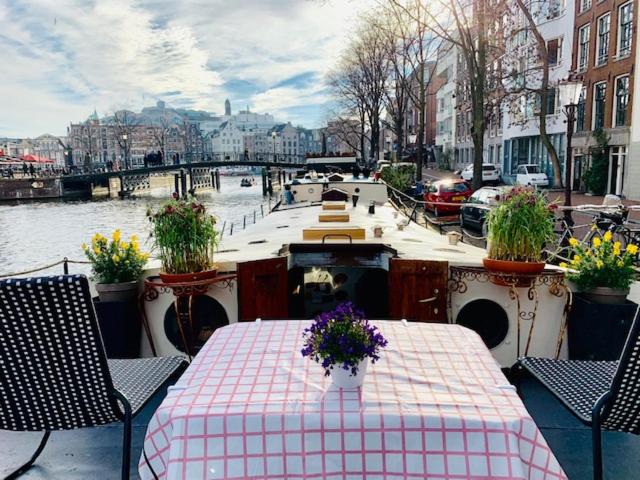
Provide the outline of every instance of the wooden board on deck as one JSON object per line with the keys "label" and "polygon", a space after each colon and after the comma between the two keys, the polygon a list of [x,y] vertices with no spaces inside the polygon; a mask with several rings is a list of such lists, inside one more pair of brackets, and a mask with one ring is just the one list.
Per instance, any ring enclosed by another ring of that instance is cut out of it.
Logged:
{"label": "wooden board on deck", "polygon": [[324,201],[322,204],[322,210],[345,210],[346,206],[345,202]]}
{"label": "wooden board on deck", "polygon": [[328,213],[330,214],[324,213],[326,214],[319,214],[319,222],[323,223],[326,222],[350,222],[350,215],[347,213]]}
{"label": "wooden board on deck", "polygon": [[347,241],[349,237],[353,240],[365,240],[365,229],[360,227],[311,227],[309,228],[303,229],[303,240],[323,240],[323,238],[330,240],[337,240],[342,239]]}

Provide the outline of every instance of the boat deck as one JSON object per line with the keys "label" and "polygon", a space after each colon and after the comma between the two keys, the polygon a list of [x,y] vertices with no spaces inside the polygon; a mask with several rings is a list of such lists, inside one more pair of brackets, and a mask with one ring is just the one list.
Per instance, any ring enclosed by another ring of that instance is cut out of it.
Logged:
{"label": "boat deck", "polygon": [[[30,479],[77,479],[98,478],[108,480],[119,479],[121,451],[121,425],[115,424],[96,428],[54,433],[46,448],[34,467],[21,478]],[[576,419],[538,384],[532,380],[524,379],[522,389],[525,403],[570,480],[582,480],[591,478],[591,431]],[[605,432],[603,442],[605,479],[628,480],[637,479],[640,468],[640,437],[628,434],[613,432]],[[14,468],[30,457],[38,443],[41,434],[0,431],[0,477],[4,477]],[[156,397],[134,421],[131,478],[137,478],[137,463],[141,450],[147,423],[162,399],[163,394]]]}

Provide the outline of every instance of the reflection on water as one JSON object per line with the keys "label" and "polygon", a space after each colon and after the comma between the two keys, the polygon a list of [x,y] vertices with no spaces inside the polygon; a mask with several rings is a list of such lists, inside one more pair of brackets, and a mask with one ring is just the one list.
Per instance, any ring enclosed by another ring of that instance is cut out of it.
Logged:
{"label": "reflection on water", "polygon": [[[63,201],[29,202],[14,204],[0,204],[0,274],[30,269],[60,260],[65,257],[85,260],[80,244],[90,241],[91,236],[97,232],[107,235],[117,228],[121,229],[123,236],[128,237],[135,232],[145,242],[148,237],[149,227],[146,215],[147,206],[155,207],[170,197],[170,189],[153,191],[137,198],[121,200],[117,199],[96,201]],[[235,232],[242,228],[243,215],[247,215],[247,224],[253,223],[253,211],[257,209],[259,218],[260,204],[264,202],[260,186],[245,188],[239,187],[240,179],[223,179],[221,192],[201,192],[197,197],[218,217],[220,229],[224,221],[235,224]],[[74,265],[71,271],[87,273],[87,267]],[[57,267],[51,273],[61,273],[63,268]],[[146,248],[151,248],[147,241]]]}

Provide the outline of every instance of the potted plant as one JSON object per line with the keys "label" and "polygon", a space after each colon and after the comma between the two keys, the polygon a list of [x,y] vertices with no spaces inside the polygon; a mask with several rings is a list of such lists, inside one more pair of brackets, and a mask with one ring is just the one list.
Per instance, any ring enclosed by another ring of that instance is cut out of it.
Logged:
{"label": "potted plant", "polygon": [[213,262],[214,251],[218,243],[219,235],[216,229],[216,221],[215,217],[207,213],[205,206],[194,199],[172,199],[165,203],[156,212],[148,211],[148,217],[152,225],[151,230],[154,246],[158,249],[162,267],[159,275],[165,283],[181,283],[208,279],[216,276],[217,272]]}
{"label": "potted plant", "polygon": [[583,246],[574,237],[569,240],[572,250],[572,257],[571,266],[561,262],[560,266],[569,269],[567,276],[580,290],[586,298],[596,303],[615,304],[625,303],[631,285],[635,279],[634,261],[638,252],[638,246],[630,244],[623,251],[620,242],[612,242],[612,233],[608,230],[601,239],[598,237],[594,238],[591,246]]}
{"label": "potted plant", "polygon": [[304,340],[302,355],[308,357],[321,364],[326,376],[331,376],[333,382],[338,388],[353,389],[361,386],[364,380],[369,358],[373,364],[379,359],[380,349],[386,347],[388,342],[378,330],[365,319],[363,312],[355,308],[351,302],[346,302],[339,305],[332,311],[323,313],[316,317],[312,325],[304,330],[303,334]]}
{"label": "potted plant", "polygon": [[578,291],[573,295],[572,307],[568,316],[568,340],[569,358],[577,360],[618,360],[637,309],[637,304],[626,299],[630,285],[636,279],[633,264],[638,252],[638,246],[630,244],[624,250],[620,243],[613,241],[611,232],[606,232],[602,238],[595,237],[590,245],[581,245],[577,239],[570,239],[571,253],[571,264],[561,263],[561,267],[567,268],[567,276]]}
{"label": "potted plant", "polygon": [[541,273],[545,265],[543,250],[546,243],[552,241],[554,237],[554,226],[553,205],[549,205],[541,193],[531,187],[521,187],[517,186],[510,190],[505,196],[503,201],[489,212],[487,219],[488,235],[488,256],[482,260],[487,270],[512,274],[536,274]]}
{"label": "potted plant", "polygon": [[93,236],[90,247],[83,243],[82,247],[92,266],[93,278],[96,282],[96,288],[101,302],[111,302],[128,301],[136,296],[138,281],[149,258],[148,254],[140,251],[138,240],[136,236],[132,235],[129,242],[122,240],[120,230],[115,230],[110,240],[98,233]]}

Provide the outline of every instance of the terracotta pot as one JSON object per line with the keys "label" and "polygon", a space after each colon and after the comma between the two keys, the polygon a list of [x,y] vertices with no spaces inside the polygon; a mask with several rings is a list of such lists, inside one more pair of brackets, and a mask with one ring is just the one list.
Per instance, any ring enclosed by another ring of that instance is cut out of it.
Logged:
{"label": "terracotta pot", "polygon": [[623,290],[621,289],[616,289],[608,287],[594,287],[583,292],[583,295],[589,300],[595,303],[606,304],[624,304],[629,293],[629,288]]}
{"label": "terracotta pot", "polygon": [[101,302],[124,302],[129,301],[135,298],[138,290],[138,281],[133,281],[129,282],[115,283],[110,284],[102,283],[96,283],[96,289]]}
{"label": "terracotta pot", "polygon": [[[496,260],[485,257],[483,261],[485,269],[491,272],[502,273],[512,276],[516,281],[514,286],[521,287],[528,287],[531,283],[531,279],[526,275],[536,275],[542,273],[545,266],[545,262],[527,262]],[[495,284],[505,286],[510,285],[498,277],[494,277],[490,280]],[[524,277],[519,278],[520,274]]]}
{"label": "terracotta pot", "polygon": [[190,273],[178,274],[174,274],[159,272],[159,276],[164,283],[185,283],[205,280],[213,278],[217,275],[217,269],[212,269],[204,271]]}

